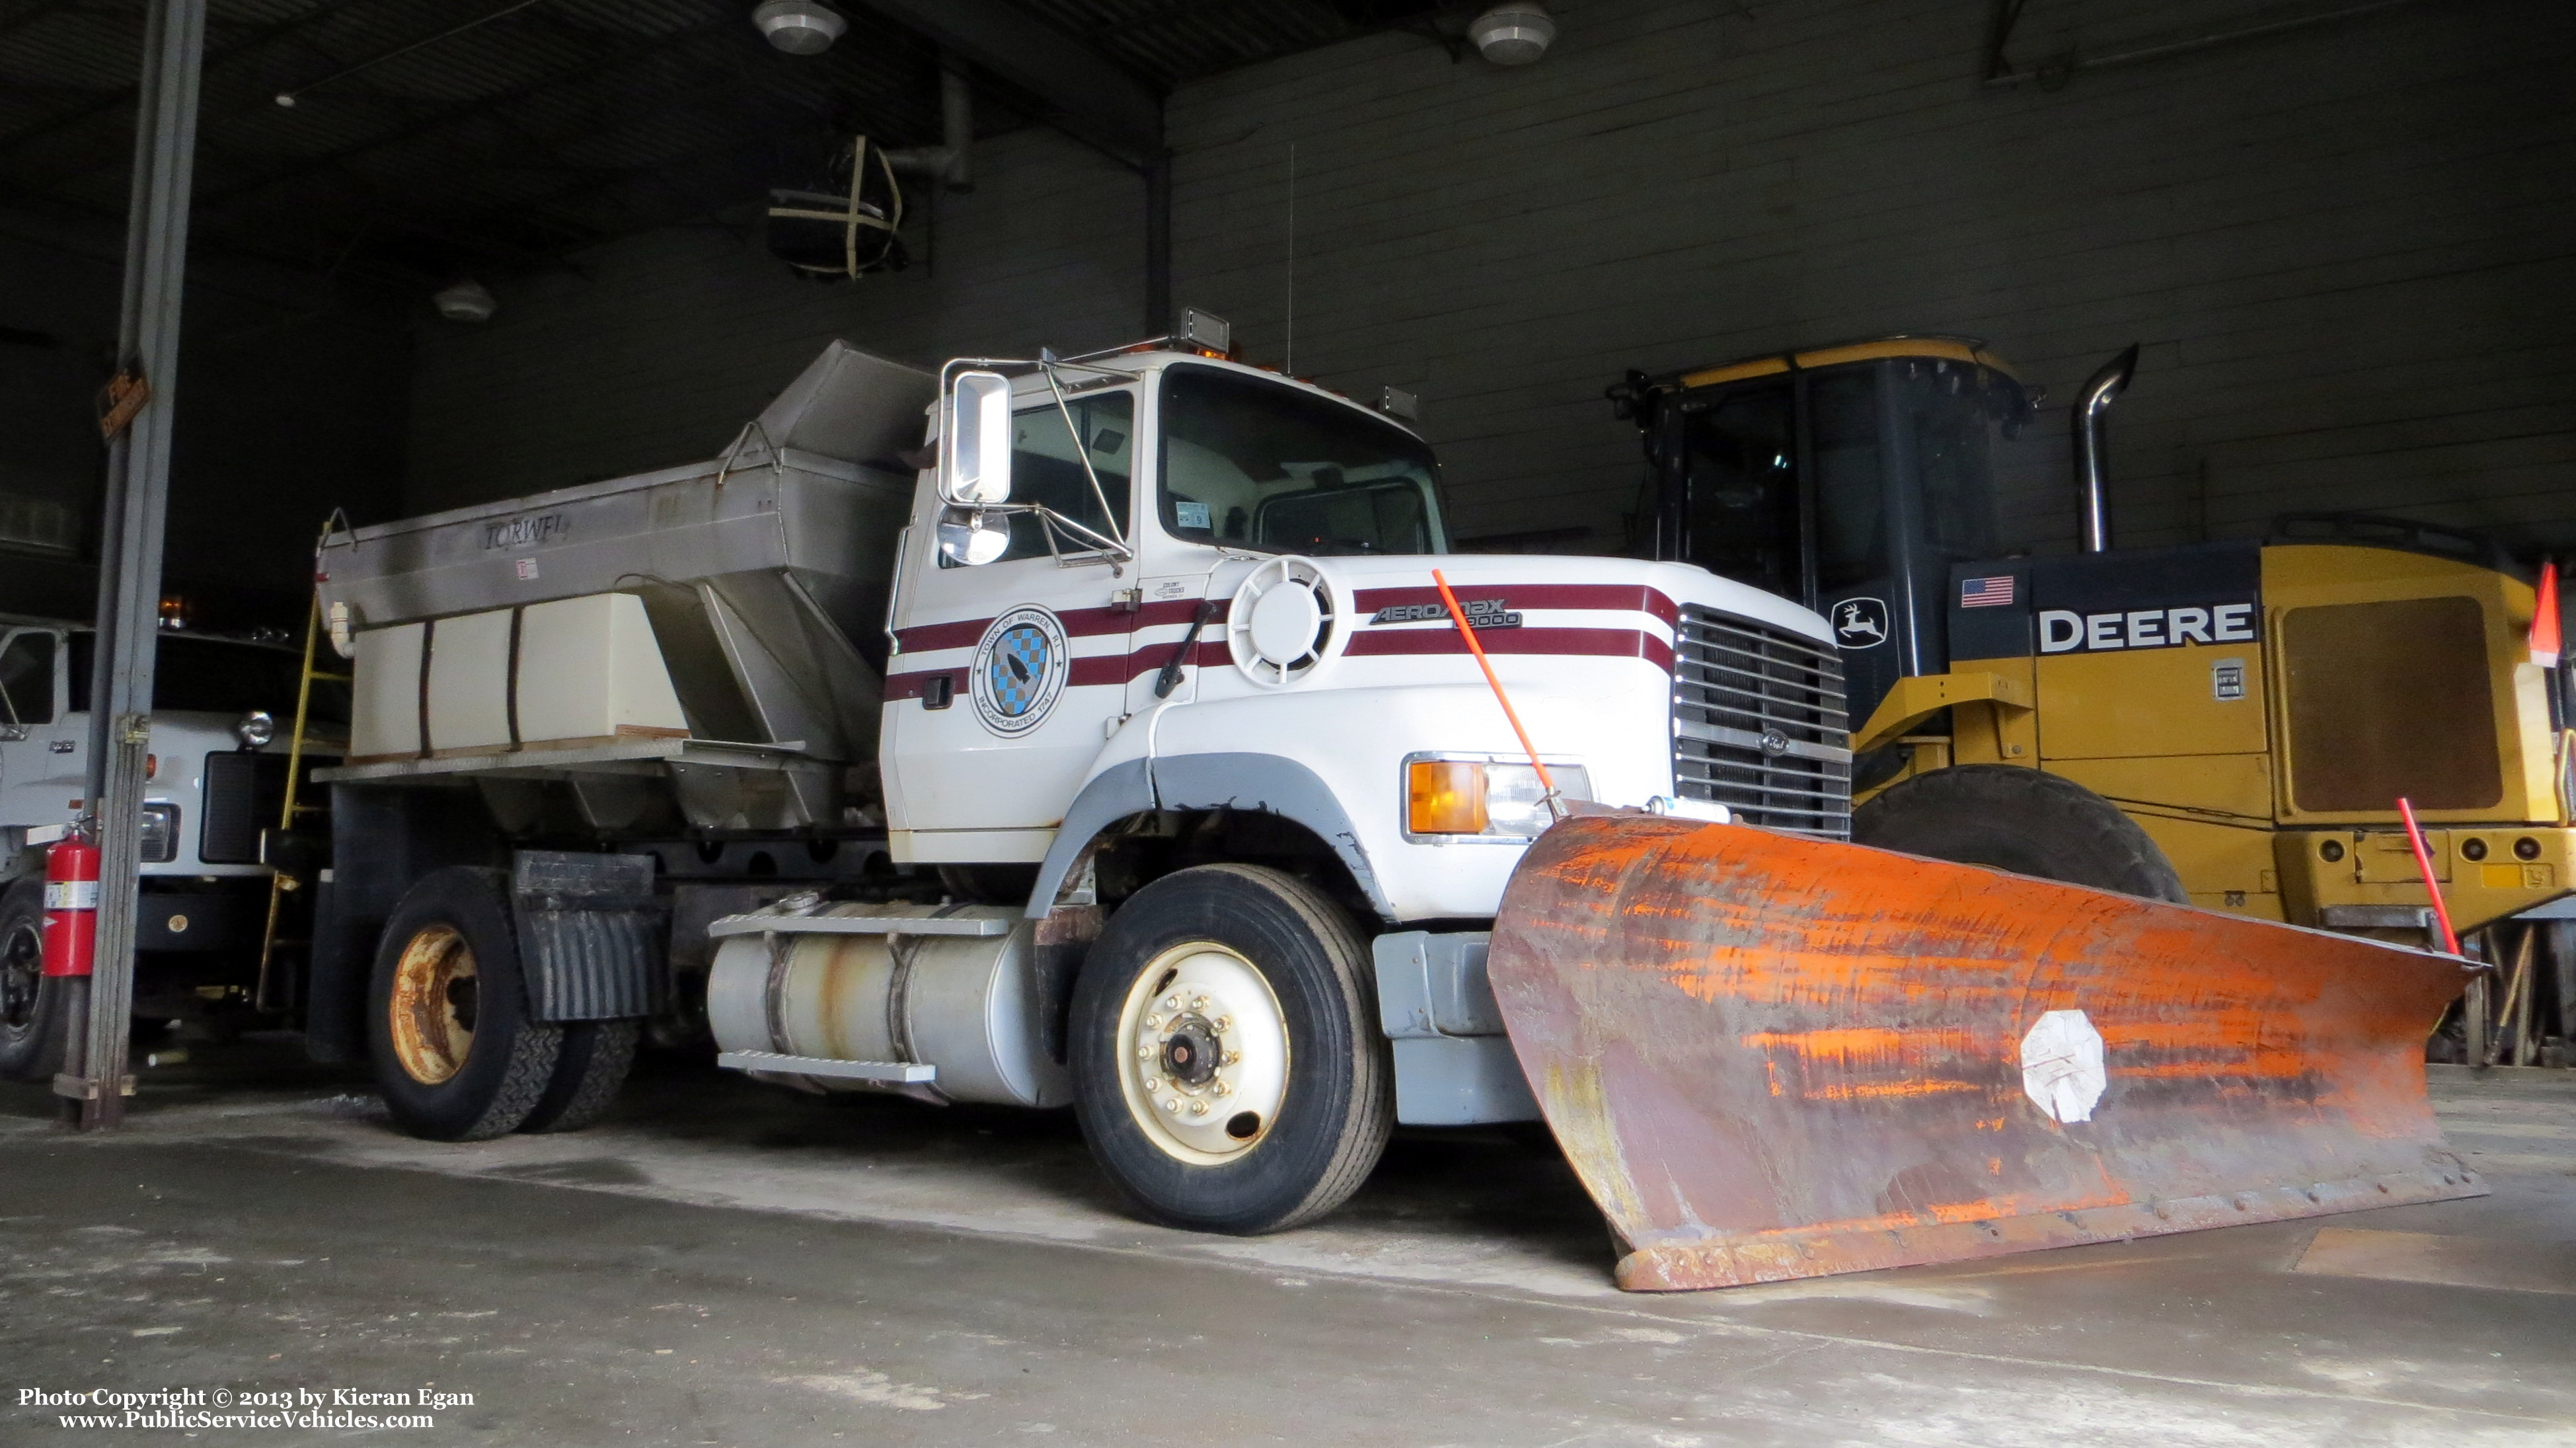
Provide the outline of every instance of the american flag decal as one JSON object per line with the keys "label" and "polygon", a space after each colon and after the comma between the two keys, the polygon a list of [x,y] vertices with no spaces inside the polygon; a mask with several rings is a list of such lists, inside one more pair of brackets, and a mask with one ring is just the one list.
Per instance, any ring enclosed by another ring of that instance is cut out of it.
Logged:
{"label": "american flag decal", "polygon": [[1964,580],[1961,587],[1960,606],[1966,608],[2009,606],[2015,602],[2015,577],[2011,575]]}

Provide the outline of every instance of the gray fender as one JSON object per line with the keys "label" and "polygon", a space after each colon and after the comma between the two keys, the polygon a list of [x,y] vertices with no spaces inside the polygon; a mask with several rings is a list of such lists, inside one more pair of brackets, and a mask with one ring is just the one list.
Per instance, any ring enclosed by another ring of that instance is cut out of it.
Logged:
{"label": "gray fender", "polygon": [[1100,830],[1119,819],[1148,810],[1236,809],[1276,814],[1306,826],[1333,848],[1382,919],[1394,916],[1355,829],[1335,795],[1313,771],[1292,759],[1257,753],[1206,753],[1160,757],[1123,763],[1096,776],[1074,800],[1041,867],[1025,913],[1029,919],[1042,919],[1050,912],[1066,874]]}

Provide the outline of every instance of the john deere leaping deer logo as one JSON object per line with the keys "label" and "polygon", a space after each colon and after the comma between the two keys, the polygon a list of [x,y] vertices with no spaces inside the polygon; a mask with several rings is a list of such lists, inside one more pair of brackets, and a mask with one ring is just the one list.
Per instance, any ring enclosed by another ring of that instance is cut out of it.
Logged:
{"label": "john deere leaping deer logo", "polygon": [[979,644],[970,679],[970,692],[980,721],[995,734],[1012,738],[1037,727],[1051,710],[1062,689],[1071,661],[1061,622],[1047,609],[1028,605],[1006,613],[989,626]]}
{"label": "john deere leaping deer logo", "polygon": [[1844,649],[1868,648],[1885,642],[1888,636],[1887,606],[1882,600],[1872,597],[1856,597],[1843,600],[1833,605],[1833,622],[1836,641]]}

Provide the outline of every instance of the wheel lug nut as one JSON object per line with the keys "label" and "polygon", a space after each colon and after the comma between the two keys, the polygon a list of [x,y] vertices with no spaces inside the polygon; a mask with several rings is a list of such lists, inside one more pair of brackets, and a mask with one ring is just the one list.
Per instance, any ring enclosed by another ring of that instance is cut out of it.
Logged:
{"label": "wheel lug nut", "polygon": [[1149,1094],[1162,1090],[1163,1082],[1157,1077],[1148,1077],[1143,1083],[1144,1088]]}
{"label": "wheel lug nut", "polygon": [[1159,1030],[1164,1023],[1164,1017],[1159,1014],[1149,1014],[1145,1019],[1145,1024],[1148,1029]]}
{"label": "wheel lug nut", "polygon": [[1220,1061],[1220,1065],[1233,1065],[1239,1063],[1241,1057],[1239,1051],[1228,1050],[1223,1053]]}
{"label": "wheel lug nut", "polygon": [[1218,1016],[1213,1023],[1214,1029],[1221,1034],[1230,1030],[1232,1026],[1231,1018],[1227,1016]]}
{"label": "wheel lug nut", "polygon": [[1208,1102],[1203,1101],[1196,1101],[1191,1104],[1190,1113],[1195,1116],[1205,1116],[1209,1110]]}
{"label": "wheel lug nut", "polygon": [[1192,1010],[1205,1011],[1209,1006],[1208,997],[1201,995],[1192,999],[1191,1006]]}
{"label": "wheel lug nut", "polygon": [[1138,1060],[1151,1061],[1156,1055],[1155,1048],[1150,1044],[1143,1044],[1138,1047],[1137,1054]]}
{"label": "wheel lug nut", "polygon": [[1219,1079],[1213,1086],[1213,1094],[1222,1097],[1231,1094],[1231,1085]]}
{"label": "wheel lug nut", "polygon": [[1177,1112],[1180,1108],[1180,1103],[1179,1098],[1175,1097],[1165,1101],[1164,1106],[1167,1112]]}
{"label": "wheel lug nut", "polygon": [[1181,1005],[1181,997],[1175,994],[1166,998],[1163,1004],[1167,1009],[1178,1009]]}

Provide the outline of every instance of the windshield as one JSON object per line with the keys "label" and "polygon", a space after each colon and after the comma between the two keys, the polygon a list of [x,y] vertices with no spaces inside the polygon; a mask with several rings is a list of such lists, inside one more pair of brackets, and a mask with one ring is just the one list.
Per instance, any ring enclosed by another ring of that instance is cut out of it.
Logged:
{"label": "windshield", "polygon": [[2027,406],[2022,388],[1995,373],[1941,360],[1908,359],[1893,365],[1898,425],[1907,429],[1915,466],[1922,480],[1922,528],[1933,553],[1946,560],[1967,561],[1992,557],[1998,552],[1996,454],[2012,450],[2001,445],[2019,437]]}
{"label": "windshield", "polygon": [[1447,539],[1439,507],[1436,463],[1428,446],[1401,429],[1336,404],[1264,380],[1204,367],[1175,366],[1163,375],[1159,509],[1163,527],[1177,538],[1260,551],[1322,555],[1446,553]]}
{"label": "windshield", "polygon": [[[301,664],[300,655],[285,649],[237,641],[161,633],[157,636],[152,708],[238,714],[264,709],[279,722],[281,733],[293,721]],[[313,720],[345,726],[349,718],[349,691],[345,682],[317,678],[311,697]],[[73,711],[87,710],[94,653],[94,633],[72,633],[71,683]]]}

